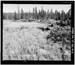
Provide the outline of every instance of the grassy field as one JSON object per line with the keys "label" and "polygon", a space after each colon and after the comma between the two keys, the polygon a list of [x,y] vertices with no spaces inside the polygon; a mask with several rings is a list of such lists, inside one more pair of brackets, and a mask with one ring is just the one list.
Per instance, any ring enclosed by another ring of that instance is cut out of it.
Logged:
{"label": "grassy field", "polygon": [[[48,24],[44,24],[44,23],[37,23],[37,22],[19,22],[18,23],[14,21],[11,21],[11,20],[5,20],[3,21],[3,60],[51,60],[52,61],[52,60],[60,60],[60,61],[63,60],[63,53],[64,53],[65,57],[67,57],[67,58],[65,58],[64,60],[71,60],[70,44],[69,43],[70,43],[70,41],[69,42],[67,42],[67,44],[65,44],[66,42],[64,42],[64,44],[62,44],[63,43],[63,41],[61,40],[61,36],[62,34],[59,34],[60,33],[60,31],[63,32],[64,35],[67,33],[68,30],[65,31],[65,29],[67,29],[67,27],[64,27],[64,28],[60,27],[55,24],[54,25],[53,27],[50,27],[50,30],[47,31],[43,31],[41,29],[39,29],[39,27],[46,28],[48,26]],[[68,48],[69,50],[66,49],[67,45],[68,45]],[[66,38],[66,36],[65,37],[66,40],[68,38],[68,35],[67,35],[67,38]],[[62,47],[64,49],[64,51],[61,50]],[[55,31],[55,30],[58,30],[58,31]],[[61,31],[61,29],[63,30]],[[68,33],[69,35],[70,33]],[[60,28],[60,31],[59,31]],[[70,29],[69,32],[70,32]],[[68,28],[69,28],[69,27]],[[64,32],[63,31],[64,31]],[[60,38],[59,38],[60,37]]]}

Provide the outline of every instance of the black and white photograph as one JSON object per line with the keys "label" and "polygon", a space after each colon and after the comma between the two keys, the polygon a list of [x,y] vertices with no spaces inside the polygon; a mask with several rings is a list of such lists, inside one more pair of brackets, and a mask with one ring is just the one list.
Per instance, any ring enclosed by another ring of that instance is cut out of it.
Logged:
{"label": "black and white photograph", "polygon": [[2,53],[2,57],[3,61],[13,60],[20,61],[71,61],[71,39],[72,41],[71,34],[72,36],[71,31],[71,22],[73,22],[71,18],[72,12],[71,4],[16,4],[8,3],[10,4],[3,3],[3,15],[2,19],[3,27],[2,33],[3,38],[2,47],[3,52]]}

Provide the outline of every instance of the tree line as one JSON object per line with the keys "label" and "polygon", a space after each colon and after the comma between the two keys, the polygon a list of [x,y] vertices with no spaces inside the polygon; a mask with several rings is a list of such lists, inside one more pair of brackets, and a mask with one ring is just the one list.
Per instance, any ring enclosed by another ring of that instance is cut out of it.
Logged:
{"label": "tree line", "polygon": [[19,11],[17,14],[17,12],[11,13],[3,13],[3,19],[12,19],[16,20],[23,19],[31,19],[29,18],[34,19],[42,19],[42,20],[46,19],[44,20],[48,19],[46,20],[51,19],[57,20],[66,21],[66,20],[70,22],[67,24],[72,24],[70,23],[71,21],[71,8],[67,13],[63,12],[65,11],[63,10],[60,12],[56,10],[55,11],[54,13],[52,9],[50,10],[52,11],[47,10],[49,11],[45,11],[42,7],[41,10],[37,11],[37,7],[35,7],[34,9],[33,7],[33,12],[27,12],[26,14],[22,8],[20,13]]}

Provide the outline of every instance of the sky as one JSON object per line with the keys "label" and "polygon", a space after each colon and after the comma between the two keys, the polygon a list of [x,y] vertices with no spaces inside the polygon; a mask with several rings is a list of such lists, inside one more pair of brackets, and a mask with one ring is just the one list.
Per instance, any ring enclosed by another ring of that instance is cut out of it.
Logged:
{"label": "sky", "polygon": [[51,5],[47,4],[3,4],[3,12],[7,13],[11,12],[12,13],[16,11],[17,13],[18,11],[18,6],[20,11],[21,7],[24,11],[25,12],[32,12],[34,7],[37,7],[38,12],[41,8],[42,8],[47,11],[49,9],[50,12],[52,8],[53,12],[56,10],[58,10],[60,13],[63,9],[65,12],[65,13],[69,11],[68,10],[71,8],[71,4],[49,4]]}

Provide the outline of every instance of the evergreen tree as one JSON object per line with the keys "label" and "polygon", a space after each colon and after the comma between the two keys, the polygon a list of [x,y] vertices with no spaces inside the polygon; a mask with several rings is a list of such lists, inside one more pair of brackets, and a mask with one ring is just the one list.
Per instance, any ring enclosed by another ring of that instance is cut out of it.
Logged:
{"label": "evergreen tree", "polygon": [[65,17],[68,25],[71,25],[71,9],[66,13],[66,17]]}
{"label": "evergreen tree", "polygon": [[46,13],[43,8],[42,8],[40,12],[39,13],[40,19],[45,19],[46,15]]}
{"label": "evergreen tree", "polygon": [[21,19],[24,19],[24,12],[22,8],[21,11]]}
{"label": "evergreen tree", "polygon": [[55,17],[54,15],[55,20],[60,20],[60,11],[59,13],[56,9],[55,11],[55,15],[54,13]]}
{"label": "evergreen tree", "polygon": [[51,8],[50,14],[50,18],[53,19],[54,19],[54,14],[52,9]]}
{"label": "evergreen tree", "polygon": [[66,14],[66,19],[71,19],[71,8]]}
{"label": "evergreen tree", "polygon": [[18,20],[19,20],[21,16],[20,15],[20,8],[18,4]]}
{"label": "evergreen tree", "polygon": [[50,15],[49,8],[46,14],[46,19],[49,19]]}
{"label": "evergreen tree", "polygon": [[37,7],[33,8],[33,18],[36,19],[38,18]]}
{"label": "evergreen tree", "polygon": [[18,13],[14,12],[14,20],[17,20],[17,14]]}
{"label": "evergreen tree", "polygon": [[62,21],[65,21],[65,12],[62,10],[60,18]]}

